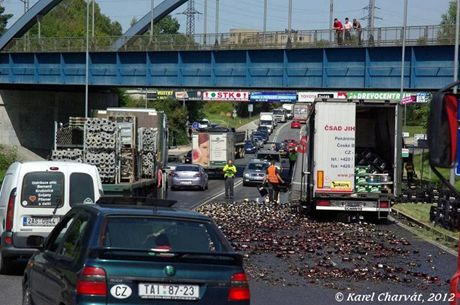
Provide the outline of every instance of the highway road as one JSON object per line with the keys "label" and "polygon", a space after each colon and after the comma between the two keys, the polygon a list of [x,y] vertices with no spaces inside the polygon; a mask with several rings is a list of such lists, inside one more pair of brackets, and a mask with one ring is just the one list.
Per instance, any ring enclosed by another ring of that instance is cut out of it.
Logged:
{"label": "highway road", "polygon": [[[256,265],[261,269],[267,270],[267,275],[253,276],[250,282],[253,305],[297,305],[310,304],[314,305],[349,304],[418,304],[422,302],[402,301],[380,302],[376,298],[387,292],[393,295],[407,295],[422,294],[425,299],[425,303],[434,304],[447,304],[447,302],[437,301],[428,302],[431,293],[437,293],[444,298],[444,294],[448,292],[448,285],[447,281],[455,271],[456,265],[456,257],[417,237],[393,223],[383,225],[361,226],[381,235],[390,236],[396,240],[408,240],[408,245],[404,246],[405,254],[400,256],[388,257],[384,259],[373,257],[369,264],[377,268],[381,263],[390,264],[396,268],[403,265],[406,269],[409,263],[421,275],[440,277],[435,283],[417,278],[412,282],[399,282],[395,280],[377,280],[367,279],[363,280],[341,279],[334,280],[335,285],[330,285],[327,280],[312,283],[301,277],[288,271],[292,265],[291,261],[279,259],[274,254],[255,256],[255,260],[250,263]],[[177,208],[194,209],[201,205],[212,202],[224,202],[224,180],[210,180],[208,191],[171,191],[167,194],[169,199],[177,200]],[[10,275],[0,275],[0,304],[11,305],[21,305],[21,282],[24,262],[18,264],[15,273]],[[241,177],[236,179],[234,201],[240,201],[245,199],[254,200],[259,197],[256,187],[243,187]],[[272,140],[280,141],[286,138],[299,138],[299,130],[291,130],[289,124],[278,127],[272,136]],[[235,160],[240,176],[244,166],[252,156],[248,155],[243,159]],[[375,293],[372,301],[350,301],[355,297],[371,296]],[[333,258],[338,266],[343,264],[340,258]],[[282,202],[288,202],[287,194],[283,194]],[[399,244],[392,247],[404,247]]]}

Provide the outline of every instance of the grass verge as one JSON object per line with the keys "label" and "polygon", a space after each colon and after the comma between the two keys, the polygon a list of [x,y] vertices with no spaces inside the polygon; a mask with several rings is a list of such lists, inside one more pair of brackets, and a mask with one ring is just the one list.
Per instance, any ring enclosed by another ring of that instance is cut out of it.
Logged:
{"label": "grass verge", "polygon": [[421,226],[416,226],[410,227],[419,234],[422,238],[434,241],[442,244],[452,249],[457,249],[457,244],[453,242],[448,240],[445,236],[458,239],[459,233],[450,231],[438,226],[434,226],[429,220],[430,204],[418,204],[409,203],[405,204],[398,204],[392,207],[397,212],[401,212],[413,218],[427,226],[428,228]]}
{"label": "grass verge", "polygon": [[403,127],[403,129],[404,132],[409,132],[411,138],[412,136],[413,138],[414,134],[426,134],[426,128],[423,126],[407,126]]}
{"label": "grass verge", "polygon": [[256,119],[256,117],[248,118],[238,118],[238,117],[234,119],[231,117],[229,118],[224,115],[222,115],[219,113],[214,113],[206,112],[205,110],[205,117],[210,121],[213,123],[217,123],[221,126],[232,128],[237,128],[250,122]]}

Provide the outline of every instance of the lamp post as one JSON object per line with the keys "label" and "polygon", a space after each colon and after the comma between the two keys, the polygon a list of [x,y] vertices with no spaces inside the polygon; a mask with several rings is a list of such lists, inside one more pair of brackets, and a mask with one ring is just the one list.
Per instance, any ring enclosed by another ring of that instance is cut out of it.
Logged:
{"label": "lamp post", "polygon": [[265,35],[267,28],[267,23],[268,7],[268,0],[264,0],[264,13],[263,28],[263,32]]}
{"label": "lamp post", "polygon": [[[454,72],[453,74],[454,82],[458,80],[459,58],[459,45],[460,23],[460,0],[456,0],[456,19],[455,38],[455,42],[454,63]],[[455,168],[450,169],[449,182],[453,185],[455,184]],[[456,94],[458,89],[457,88],[459,87],[455,86],[452,91]]]}
{"label": "lamp post", "polygon": [[[404,84],[404,80],[405,60],[406,38],[407,17],[407,14],[408,0],[404,0],[404,14],[403,29],[402,27],[403,34],[401,64],[401,69],[400,90],[400,96],[401,100],[403,98]],[[407,106],[405,103],[404,108],[404,122],[403,126],[406,126],[407,114]]]}
{"label": "lamp post", "polygon": [[88,109],[89,89],[89,16],[90,4],[90,0],[87,0],[86,17],[86,53],[85,82],[85,118],[88,118]]}
{"label": "lamp post", "polygon": [[151,0],[151,14],[150,18],[151,16],[150,25],[150,39],[153,40],[153,36],[154,22],[154,0]]}
{"label": "lamp post", "polygon": [[203,41],[205,46],[206,44],[208,27],[207,23],[208,13],[208,0],[204,0],[204,39]]}

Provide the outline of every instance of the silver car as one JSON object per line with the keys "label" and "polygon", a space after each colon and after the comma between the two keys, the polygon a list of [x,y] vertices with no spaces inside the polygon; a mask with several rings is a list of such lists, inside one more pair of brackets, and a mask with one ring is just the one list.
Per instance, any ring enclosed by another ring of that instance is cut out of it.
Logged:
{"label": "silver car", "polygon": [[266,174],[266,170],[269,164],[263,160],[253,159],[246,166],[243,173],[243,185],[246,186],[253,184],[260,184],[262,183],[264,179]]}
{"label": "silver car", "polygon": [[201,166],[197,165],[187,164],[182,165],[178,165],[175,169],[171,174],[171,190],[175,190],[181,188],[197,188],[201,190],[205,190],[208,189],[208,175]]}

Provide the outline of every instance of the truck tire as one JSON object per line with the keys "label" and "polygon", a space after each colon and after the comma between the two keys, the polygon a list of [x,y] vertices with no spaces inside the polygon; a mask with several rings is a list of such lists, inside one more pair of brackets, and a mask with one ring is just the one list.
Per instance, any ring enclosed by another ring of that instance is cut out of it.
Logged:
{"label": "truck tire", "polygon": [[10,272],[12,260],[13,259],[4,257],[2,253],[0,253],[0,274],[7,274]]}

